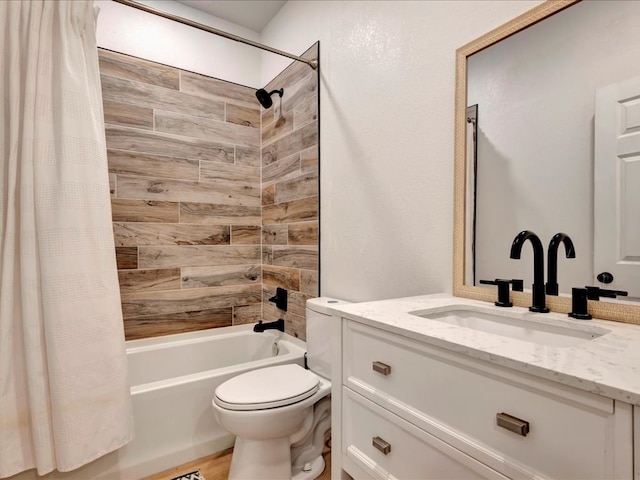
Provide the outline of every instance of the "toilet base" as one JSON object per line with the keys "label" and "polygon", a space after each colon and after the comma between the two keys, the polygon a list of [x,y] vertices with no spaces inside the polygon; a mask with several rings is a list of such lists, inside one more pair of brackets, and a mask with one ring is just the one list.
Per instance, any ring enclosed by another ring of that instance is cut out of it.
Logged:
{"label": "toilet base", "polygon": [[310,462],[307,462],[303,468],[308,468],[308,470],[304,470],[300,467],[293,467],[291,472],[291,476],[292,480],[314,480],[324,471],[325,467],[325,462],[322,454],[315,459]]}
{"label": "toilet base", "polygon": [[290,443],[288,437],[278,439],[260,440],[245,439],[237,437],[235,442],[228,480],[253,480],[257,479],[276,480],[288,479],[291,475],[291,464]]}
{"label": "toilet base", "polygon": [[[233,480],[253,480],[257,479],[266,480],[281,480],[290,478],[294,480],[314,480],[325,470],[325,458],[321,455],[302,466],[291,466],[290,444],[288,438],[265,440],[251,440],[236,438],[228,479]],[[240,459],[251,459],[251,463],[244,462]]]}

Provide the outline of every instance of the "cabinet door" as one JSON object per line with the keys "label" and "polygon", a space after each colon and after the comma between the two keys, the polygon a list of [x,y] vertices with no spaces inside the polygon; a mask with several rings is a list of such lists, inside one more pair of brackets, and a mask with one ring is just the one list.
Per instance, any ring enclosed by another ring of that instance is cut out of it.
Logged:
{"label": "cabinet door", "polygon": [[[517,478],[553,478],[579,480],[632,479],[632,406],[574,388],[454,353],[350,321],[345,331],[343,382],[349,388],[459,450],[507,476]],[[529,425],[528,433],[517,433],[504,428],[498,421],[506,414]]]}
{"label": "cabinet door", "polygon": [[[343,388],[343,424],[342,428],[344,465],[346,470],[356,478],[361,478],[363,471],[373,478],[393,479],[448,480],[498,479],[503,480],[507,478],[447,444],[348,389]],[[349,464],[353,464],[355,468],[349,471]]]}

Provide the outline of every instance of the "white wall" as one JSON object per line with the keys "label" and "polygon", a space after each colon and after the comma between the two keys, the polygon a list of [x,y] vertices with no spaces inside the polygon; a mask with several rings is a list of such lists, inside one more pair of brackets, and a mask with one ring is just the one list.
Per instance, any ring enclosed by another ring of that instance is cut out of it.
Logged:
{"label": "white wall", "polygon": [[[536,1],[368,1],[299,1],[289,0],[262,33],[261,42],[299,55],[315,41],[320,40],[321,94],[321,294],[360,301],[452,290],[453,173],[455,49],[540,3]],[[263,57],[262,82],[271,79],[289,62],[270,55]]]}
{"label": "white wall", "polygon": [[[95,4],[100,8],[97,25],[97,42],[100,47],[131,55],[247,86],[260,88],[261,50],[203,31],[108,0],[95,0]],[[179,3],[165,0],[138,1],[151,7],[255,41],[259,41],[259,34],[251,30]]]}

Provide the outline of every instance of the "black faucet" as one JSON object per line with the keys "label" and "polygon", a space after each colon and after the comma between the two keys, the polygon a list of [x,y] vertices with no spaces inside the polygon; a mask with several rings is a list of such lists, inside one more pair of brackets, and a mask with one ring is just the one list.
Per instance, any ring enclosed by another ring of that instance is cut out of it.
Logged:
{"label": "black faucet", "polygon": [[260,319],[259,323],[254,325],[253,332],[263,332],[269,329],[275,329],[284,332],[285,324],[284,319],[278,319],[277,321],[264,323]]}
{"label": "black faucet", "polygon": [[526,240],[530,240],[533,247],[534,259],[534,282],[532,288],[532,304],[529,308],[530,311],[542,313],[546,313],[550,311],[546,306],[544,278],[544,253],[542,244],[538,236],[530,230],[524,230],[517,235],[514,239],[511,247],[510,258],[515,259],[520,259],[522,246]]}
{"label": "black faucet", "polygon": [[575,251],[573,243],[570,237],[564,233],[557,233],[552,238],[549,244],[547,255],[547,273],[546,294],[557,296],[559,288],[557,280],[558,249],[561,241],[565,247],[566,258],[575,258]]}

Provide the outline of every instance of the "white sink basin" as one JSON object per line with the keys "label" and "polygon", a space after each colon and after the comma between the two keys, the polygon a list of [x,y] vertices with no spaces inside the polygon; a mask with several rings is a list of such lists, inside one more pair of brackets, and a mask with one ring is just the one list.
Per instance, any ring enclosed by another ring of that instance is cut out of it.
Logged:
{"label": "white sink basin", "polygon": [[490,311],[484,310],[480,307],[470,307],[463,305],[457,305],[424,311],[409,312],[420,317],[487,333],[533,343],[557,347],[564,347],[574,345],[597,338],[609,332],[609,330],[595,326],[563,325],[555,325],[551,323],[553,319],[537,320],[530,318],[533,314],[510,314],[506,312],[500,315]]}

